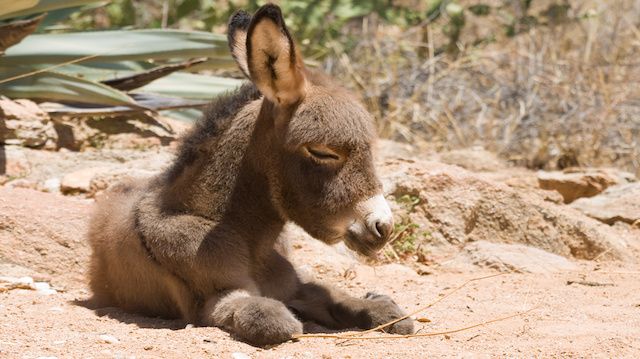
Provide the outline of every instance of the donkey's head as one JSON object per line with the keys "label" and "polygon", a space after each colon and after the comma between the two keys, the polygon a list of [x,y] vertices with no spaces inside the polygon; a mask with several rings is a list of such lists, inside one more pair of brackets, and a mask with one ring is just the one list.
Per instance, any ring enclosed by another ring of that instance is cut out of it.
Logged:
{"label": "donkey's head", "polygon": [[231,51],[242,72],[250,79],[264,96],[257,123],[253,143],[249,151],[255,163],[268,177],[271,198],[281,215],[296,222],[314,237],[328,243],[334,243],[343,239],[350,248],[367,255],[372,254],[387,242],[393,229],[392,213],[382,194],[381,185],[373,165],[372,148],[375,137],[372,117],[354,97],[322,76],[306,70],[301,57],[285,24],[279,6],[265,5],[252,16],[245,12],[238,12],[230,19],[228,36]]}

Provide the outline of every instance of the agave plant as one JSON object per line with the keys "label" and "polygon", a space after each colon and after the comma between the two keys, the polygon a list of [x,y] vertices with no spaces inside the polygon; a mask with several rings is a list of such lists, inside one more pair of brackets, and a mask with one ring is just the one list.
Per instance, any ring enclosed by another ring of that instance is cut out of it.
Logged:
{"label": "agave plant", "polygon": [[203,107],[213,96],[238,86],[239,80],[191,73],[187,69],[223,68],[232,64],[224,36],[203,32],[156,29],[144,30],[121,30],[57,33],[46,32],[46,27],[67,17],[74,12],[99,2],[95,0],[0,0],[0,95],[12,98],[27,98],[41,103],[41,107],[51,114],[107,114],[183,108]]}

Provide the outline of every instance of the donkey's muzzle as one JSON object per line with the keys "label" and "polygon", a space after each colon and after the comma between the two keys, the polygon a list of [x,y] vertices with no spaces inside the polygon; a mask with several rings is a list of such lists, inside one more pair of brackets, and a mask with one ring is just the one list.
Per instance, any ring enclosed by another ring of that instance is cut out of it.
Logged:
{"label": "donkey's muzzle", "polygon": [[372,255],[383,247],[389,240],[393,231],[394,226],[392,213],[386,200],[381,193],[358,203],[355,208],[356,217],[354,221],[350,226],[345,241],[348,247],[365,255]]}
{"label": "donkey's muzzle", "polygon": [[374,230],[371,231],[375,233],[375,234],[380,240],[384,240],[385,242],[390,238],[391,234],[393,231],[393,221],[383,220],[385,219],[380,219],[375,221]]}

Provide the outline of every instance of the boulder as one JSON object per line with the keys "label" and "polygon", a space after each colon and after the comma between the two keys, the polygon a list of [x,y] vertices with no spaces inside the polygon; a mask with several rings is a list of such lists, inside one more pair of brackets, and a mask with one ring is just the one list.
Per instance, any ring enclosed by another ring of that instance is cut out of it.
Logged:
{"label": "boulder", "polygon": [[120,182],[126,179],[147,179],[152,177],[159,172],[156,170],[148,170],[137,168],[115,168],[111,170],[99,172],[91,178],[88,193],[87,193],[89,197],[95,197],[111,186]]}
{"label": "boulder", "polygon": [[540,188],[547,190],[554,190],[560,193],[563,197],[565,203],[570,203],[579,198],[588,197],[592,197],[602,192],[611,186],[618,184],[634,182],[636,180],[635,176],[627,172],[621,171],[615,169],[601,168],[588,169],[586,168],[570,168],[563,171],[553,171],[549,172],[543,171],[538,172],[538,181]]}
{"label": "boulder", "polygon": [[502,272],[533,273],[551,273],[578,269],[576,265],[564,257],[544,251],[540,249],[519,244],[505,244],[493,243],[485,241],[479,241],[467,244],[458,256],[451,261],[447,263],[446,267],[458,267],[468,265],[472,265],[496,270]]}
{"label": "boulder", "polygon": [[0,261],[9,262],[13,265],[26,268],[41,276],[50,276],[54,282],[59,279],[63,283],[70,281],[77,283],[83,283],[90,249],[85,238],[86,226],[91,210],[91,202],[27,189],[0,187]]}
{"label": "boulder", "polygon": [[640,183],[630,183],[611,187],[602,193],[594,197],[588,198],[581,198],[572,203],[571,207],[591,217],[603,222],[611,225],[617,222],[622,222],[630,224],[638,223],[640,220]]}
{"label": "boulder", "polygon": [[57,139],[57,135],[52,122],[46,113],[40,109],[36,103],[28,100],[17,100],[13,101],[6,98],[0,97],[0,144],[5,144],[20,145],[30,147],[44,147],[48,142],[53,149]]}
{"label": "boulder", "polygon": [[31,165],[27,157],[20,147],[14,146],[0,146],[0,185],[1,185],[9,181],[27,176],[31,170]]}
{"label": "boulder", "polygon": [[438,157],[439,161],[447,164],[456,165],[474,172],[495,172],[507,168],[506,163],[500,159],[493,153],[488,151],[481,147],[472,147],[470,148],[460,149],[442,153]]}
{"label": "boulder", "polygon": [[427,233],[431,245],[452,245],[457,246],[473,241],[487,241],[497,243],[513,243],[527,245],[570,258],[592,259],[600,255],[604,258],[629,258],[627,240],[609,227],[584,215],[575,209],[547,201],[537,192],[512,188],[502,183],[492,181],[458,167],[430,161],[409,161],[399,159],[383,162],[380,167],[386,187],[392,197],[400,199],[407,195],[418,201],[408,216]]}
{"label": "boulder", "polygon": [[79,170],[67,174],[61,179],[60,189],[63,194],[70,194],[89,193],[91,190],[91,181],[99,174],[106,173],[111,169],[108,167],[92,167]]}
{"label": "boulder", "polygon": [[402,143],[386,139],[378,139],[376,143],[375,150],[377,157],[381,159],[392,158],[408,158],[413,157],[417,154],[415,148],[411,145],[406,143]]}

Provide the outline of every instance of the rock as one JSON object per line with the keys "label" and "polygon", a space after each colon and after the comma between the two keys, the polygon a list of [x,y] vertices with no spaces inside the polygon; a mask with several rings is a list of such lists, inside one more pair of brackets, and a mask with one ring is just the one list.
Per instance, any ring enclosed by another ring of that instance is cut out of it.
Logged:
{"label": "rock", "polygon": [[231,355],[232,359],[250,359],[250,356],[244,353],[240,352],[233,352]]}
{"label": "rock", "polygon": [[0,277],[7,277],[20,278],[29,277],[35,280],[40,281],[50,281],[51,277],[45,274],[40,273],[29,268],[24,267],[19,265],[7,262],[0,261]]}
{"label": "rock", "polygon": [[46,180],[45,180],[41,188],[44,192],[55,193],[59,193],[61,188],[61,180],[58,178],[50,178]]}
{"label": "rock", "polygon": [[[74,193],[89,197],[93,197],[110,185],[127,177],[151,177],[171,163],[173,155],[169,150],[165,148],[152,151],[128,150],[113,150],[107,149],[73,152],[63,149],[56,151],[46,151],[10,146],[17,151],[23,153],[29,165],[29,170],[25,178],[30,181],[27,187],[32,188],[34,183],[36,189],[46,192],[59,193],[62,179],[65,175],[74,174],[79,174],[84,178],[77,188],[73,185],[66,193]],[[96,172],[93,176],[90,174],[84,177],[84,171]],[[87,192],[87,179],[89,183]]]}
{"label": "rock", "polygon": [[501,244],[484,241],[478,241],[466,245],[461,253],[453,260],[446,265],[449,266],[457,266],[468,263],[478,266],[494,269],[503,272],[532,273],[550,273],[571,270],[575,270],[577,266],[564,257],[535,248],[528,246],[517,244]]}
{"label": "rock", "polygon": [[376,143],[375,149],[376,157],[380,159],[395,158],[410,158],[416,156],[416,150],[412,145],[408,144],[385,139],[378,139]]}
{"label": "rock", "polygon": [[429,233],[429,245],[458,245],[481,240],[499,243],[515,243],[531,246],[566,257],[591,259],[606,252],[602,257],[611,258],[631,259],[626,248],[630,244],[609,227],[598,222],[569,207],[545,201],[544,197],[534,191],[519,190],[498,182],[494,182],[458,167],[430,161],[388,160],[380,166],[381,176],[394,179],[392,197],[401,198],[408,195],[418,200],[409,216],[412,221],[421,226],[421,230]]}
{"label": "rock", "polygon": [[98,173],[92,178],[90,182],[88,194],[90,197],[94,197],[111,186],[120,182],[126,179],[147,179],[157,174],[158,171],[131,168],[121,168],[112,170]]}
{"label": "rock", "polygon": [[56,290],[50,287],[49,283],[43,282],[34,282],[32,286],[32,288],[41,294],[46,295],[56,294],[57,292]]}
{"label": "rock", "polygon": [[640,220],[640,183],[631,183],[614,186],[609,188],[604,192],[594,197],[588,198],[582,198],[572,203],[572,207],[589,216],[603,222],[611,225],[617,222],[624,222],[632,225]]}
{"label": "rock", "polygon": [[[334,246],[330,246],[310,236],[301,228],[294,224],[288,223],[285,228],[278,241],[282,247],[282,251],[289,254],[294,265],[299,268],[305,268],[302,272],[313,272],[313,270],[308,270],[309,267],[326,271],[332,271],[341,274],[359,264],[356,255],[342,244]],[[303,273],[307,275],[310,273]]]}
{"label": "rock", "polygon": [[109,172],[110,167],[94,167],[79,170],[68,174],[63,177],[61,182],[60,189],[63,194],[70,194],[87,193],[91,191],[91,182],[94,177],[101,173]]}
{"label": "rock", "polygon": [[472,147],[470,148],[454,150],[449,152],[441,153],[438,158],[439,161],[447,164],[456,165],[474,172],[495,172],[506,168],[508,166],[493,153],[488,151],[481,147]]}
{"label": "rock", "polygon": [[0,276],[0,292],[15,289],[21,289],[34,290],[38,292],[39,294],[48,295],[57,293],[58,292],[50,287],[49,283],[43,282],[35,282],[34,279],[28,276],[16,278],[17,277],[10,277]]}
{"label": "rock", "polygon": [[24,152],[19,147],[11,146],[0,146],[0,185],[17,178],[21,178],[27,176],[31,170],[31,166]]}
{"label": "rock", "polygon": [[37,104],[28,100],[17,100],[13,101],[6,98],[0,97],[0,144],[7,144],[20,145],[30,147],[43,147],[49,140],[52,144],[57,140],[57,135],[54,129],[53,124],[47,114],[39,108]]}
{"label": "rock", "polygon": [[609,187],[617,184],[633,182],[637,180],[634,175],[626,172],[613,169],[602,168],[598,169],[574,168],[570,168],[563,171],[554,171],[550,172],[542,171],[538,172],[538,181],[540,188],[547,190],[554,190],[560,193],[563,197],[565,203],[570,203],[579,198],[586,197],[592,197],[604,191]]}
{"label": "rock", "polygon": [[103,334],[99,336],[100,341],[104,343],[111,344],[115,344],[119,343],[119,340],[115,337],[111,335],[105,334]]}
{"label": "rock", "polygon": [[92,207],[88,201],[25,189],[0,187],[0,247],[0,258],[10,258],[13,264],[50,276],[53,286],[59,279],[63,283],[84,283],[89,253],[89,247],[85,238],[86,224]]}

